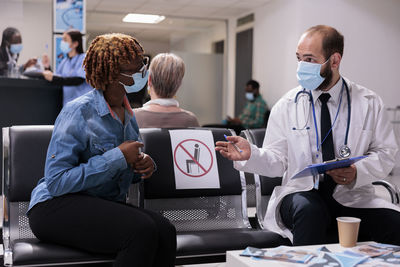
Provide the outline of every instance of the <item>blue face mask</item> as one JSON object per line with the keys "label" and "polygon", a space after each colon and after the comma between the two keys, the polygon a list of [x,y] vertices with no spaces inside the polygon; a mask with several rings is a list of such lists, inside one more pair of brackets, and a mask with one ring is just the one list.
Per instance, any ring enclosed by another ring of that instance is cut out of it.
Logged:
{"label": "blue face mask", "polygon": [[245,95],[247,100],[252,101],[254,100],[254,94],[250,92],[247,92]]}
{"label": "blue face mask", "polygon": [[13,54],[18,54],[22,51],[23,47],[24,46],[20,43],[21,44],[11,44],[10,47],[10,52]]}
{"label": "blue face mask", "polygon": [[60,50],[65,54],[69,53],[71,50],[71,49],[68,42],[66,42],[62,40],[60,44]]}
{"label": "blue face mask", "polygon": [[320,75],[320,71],[322,66],[323,65],[329,61],[329,58],[325,63],[321,64],[305,62],[306,61],[300,61],[298,62],[297,73],[297,78],[298,82],[302,87],[306,89],[313,90],[317,88],[326,79]]}
{"label": "blue face mask", "polygon": [[147,69],[147,63],[146,65],[142,67],[142,69],[138,72],[131,75],[120,73],[121,75],[132,78],[134,82],[132,85],[126,85],[121,82],[118,82],[123,85],[127,93],[134,93],[139,91],[143,89],[145,86],[148,80],[149,73]]}

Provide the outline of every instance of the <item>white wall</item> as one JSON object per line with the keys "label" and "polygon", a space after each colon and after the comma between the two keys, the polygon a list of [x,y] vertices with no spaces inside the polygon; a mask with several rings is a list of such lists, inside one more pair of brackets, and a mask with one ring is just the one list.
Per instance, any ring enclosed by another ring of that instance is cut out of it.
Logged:
{"label": "white wall", "polygon": [[[227,23],[222,22],[206,31],[199,32],[186,36],[172,36],[170,46],[171,51],[182,57],[185,62],[186,70],[181,89],[179,89],[177,96],[182,108],[189,110],[195,113],[198,118],[201,125],[205,124],[220,123],[222,119],[226,116],[227,97],[227,48]],[[212,47],[213,43],[221,40],[225,40],[225,51],[224,55],[218,54],[213,54]]]}
{"label": "white wall", "polygon": [[48,52],[51,56],[52,46],[52,8],[51,1],[45,2],[41,1],[29,2],[18,0],[0,0],[0,32],[2,33],[5,28],[10,26],[16,28],[20,31],[22,36],[23,48],[18,63],[21,64],[25,63],[29,58],[41,56],[45,51],[46,44],[48,44]]}
{"label": "white wall", "polygon": [[139,39],[139,41],[142,45],[146,53],[146,54],[150,54],[153,57],[160,53],[166,53],[170,51],[170,43],[168,42],[151,41],[147,40],[143,40]]}
{"label": "white wall", "polygon": [[226,27],[225,22],[220,21],[220,23],[206,31],[200,31],[183,37],[179,35],[171,36],[171,42],[170,44],[171,50],[180,51],[188,51],[196,53],[209,53],[207,54],[213,53],[212,48],[212,43],[226,39]]}
{"label": "white wall", "polygon": [[253,63],[253,77],[261,82],[261,91],[270,105],[275,103],[284,93],[297,85],[296,76],[297,61],[295,55],[296,46],[299,38],[306,29],[316,24],[326,24],[334,27],[340,31],[345,37],[344,55],[341,66],[341,73],[352,80],[377,92],[383,99],[387,106],[395,106],[400,104],[398,96],[398,83],[400,55],[399,51],[400,37],[400,0],[334,0],[330,1],[312,0],[273,0],[255,12]]}
{"label": "white wall", "polygon": [[222,101],[222,91],[219,89],[222,88],[223,66],[223,55],[219,54],[211,54],[175,51],[171,51],[183,59],[185,63],[185,74],[182,83],[182,85],[177,94],[177,99],[180,103],[180,107],[194,113],[198,118],[200,125],[220,122],[222,115],[222,109],[221,105]]}

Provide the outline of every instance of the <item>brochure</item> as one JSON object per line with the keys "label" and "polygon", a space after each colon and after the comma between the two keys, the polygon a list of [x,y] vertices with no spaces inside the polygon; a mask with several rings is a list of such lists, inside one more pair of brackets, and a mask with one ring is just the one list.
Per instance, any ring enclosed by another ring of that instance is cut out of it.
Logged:
{"label": "brochure", "polygon": [[243,256],[254,257],[258,259],[274,260],[281,261],[296,263],[308,263],[312,258],[316,256],[316,254],[309,251],[298,249],[294,247],[281,246],[276,248],[266,250],[252,247],[248,247],[239,255]]}
{"label": "brochure", "polygon": [[400,246],[378,243],[373,243],[371,244],[363,245],[352,248],[351,251],[359,254],[364,255],[371,257],[377,257],[383,255],[389,254],[394,252],[395,254],[400,253]]}
{"label": "brochure", "polygon": [[322,267],[333,266],[352,267],[357,266],[361,263],[367,260],[368,258],[367,256],[353,255],[349,255],[342,253],[335,253],[325,252],[322,256],[322,257],[315,258],[311,261],[309,266],[312,267]]}
{"label": "brochure", "polygon": [[367,261],[357,266],[364,267],[390,267],[399,266],[400,264],[400,255],[395,256],[397,255],[395,254],[399,252],[391,252],[388,254],[382,255],[377,257],[371,258]]}

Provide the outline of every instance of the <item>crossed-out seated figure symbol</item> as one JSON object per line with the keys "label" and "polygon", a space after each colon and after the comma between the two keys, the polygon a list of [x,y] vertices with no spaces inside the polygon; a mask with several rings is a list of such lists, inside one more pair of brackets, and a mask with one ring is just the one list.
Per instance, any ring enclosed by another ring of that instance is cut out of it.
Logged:
{"label": "crossed-out seated figure symbol", "polygon": [[187,173],[193,173],[192,170],[192,164],[197,165],[197,173],[199,173],[200,172],[199,167],[199,161],[200,151],[199,144],[195,144],[194,147],[194,154],[193,159],[190,159],[186,160]]}

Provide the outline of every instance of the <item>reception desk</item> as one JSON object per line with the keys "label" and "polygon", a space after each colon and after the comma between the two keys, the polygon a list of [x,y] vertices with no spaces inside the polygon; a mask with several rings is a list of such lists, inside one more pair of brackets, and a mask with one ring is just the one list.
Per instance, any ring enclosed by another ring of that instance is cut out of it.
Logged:
{"label": "reception desk", "polygon": [[[57,85],[53,85],[45,80],[22,78],[14,78],[0,77],[0,128],[16,125],[50,125],[54,124],[55,120],[59,113],[62,107],[62,87]],[[0,131],[1,138],[0,141],[1,146],[0,153],[2,159],[2,132]],[[0,169],[2,175],[2,161],[0,161]]]}

